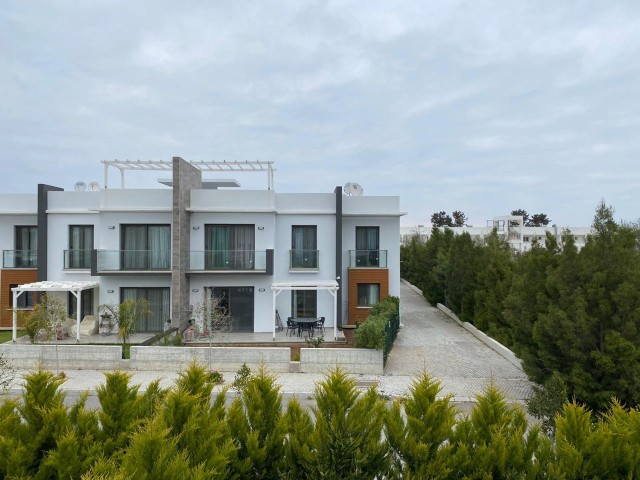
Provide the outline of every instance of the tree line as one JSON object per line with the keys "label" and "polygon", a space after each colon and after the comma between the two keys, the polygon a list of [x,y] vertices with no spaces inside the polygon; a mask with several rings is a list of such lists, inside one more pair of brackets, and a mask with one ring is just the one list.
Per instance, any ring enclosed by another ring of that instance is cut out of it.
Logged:
{"label": "tree line", "polygon": [[530,251],[517,254],[495,231],[478,243],[467,234],[455,235],[448,229],[441,231],[435,227],[427,243],[415,238],[401,249],[401,275],[421,289],[429,302],[445,304],[463,320],[471,323],[513,350],[523,360],[524,368],[533,380],[542,383],[556,371],[566,383],[571,395],[593,408],[604,408],[614,396],[627,405],[640,405],[640,269],[639,230],[637,225],[617,223],[613,219],[614,210],[603,201],[596,208],[592,232],[582,250],[577,250],[572,232],[564,231],[559,242],[553,235],[547,234],[544,245],[534,243]]}
{"label": "tree line", "polygon": [[530,425],[520,406],[509,405],[493,385],[488,386],[469,415],[460,416],[448,396],[442,396],[440,384],[425,374],[415,379],[406,398],[389,403],[374,386],[364,393],[358,390],[355,380],[337,368],[316,385],[312,410],[305,409],[293,398],[283,408],[283,397],[274,377],[263,369],[237,383],[237,398],[226,407],[226,389],[214,394],[213,388],[216,378],[195,363],[179,374],[174,386],[164,390],[156,380],[142,393],[125,372],[105,373],[105,383],[96,389],[101,408],[93,410],[86,407],[87,393],[67,407],[60,386],[65,379],[42,369],[26,374],[23,393],[20,399],[5,399],[0,405],[0,475],[4,478],[37,479],[176,479],[291,479],[322,478],[340,480],[420,478],[443,479],[476,478],[600,478],[617,479],[636,478],[640,475],[639,410],[627,410],[614,401],[607,414],[596,423],[587,409],[575,403],[566,403],[556,420],[556,435],[548,436],[536,425]]}
{"label": "tree line", "polygon": [[[456,210],[450,215],[445,211],[434,212],[431,216],[430,220],[433,227],[461,227],[466,226],[468,218],[466,214],[460,210]],[[548,225],[551,221],[546,214],[542,213],[534,214],[530,216],[525,209],[519,209],[511,211],[511,216],[523,216],[523,226],[532,227],[539,227]]]}

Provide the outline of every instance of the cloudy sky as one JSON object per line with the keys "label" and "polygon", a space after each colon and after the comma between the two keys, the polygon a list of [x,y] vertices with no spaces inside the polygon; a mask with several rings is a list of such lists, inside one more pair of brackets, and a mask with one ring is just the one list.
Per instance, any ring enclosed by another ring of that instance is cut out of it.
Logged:
{"label": "cloudy sky", "polygon": [[[414,2],[362,1],[195,2],[71,0],[51,2],[3,2],[0,16],[0,193],[35,193],[35,183],[47,183],[71,189],[77,180],[103,182],[102,159],[169,159],[176,154],[188,160],[267,160],[276,162],[276,190],[329,192],[348,181],[361,183],[365,195],[400,195],[405,225],[425,224],[434,210],[463,210],[475,226],[517,208],[546,213],[559,226],[589,225],[599,199],[615,206],[618,219],[638,220],[640,210],[640,1],[418,1]],[[130,186],[153,187],[158,174],[131,174],[126,178]],[[265,187],[265,177],[235,175],[244,186]]]}

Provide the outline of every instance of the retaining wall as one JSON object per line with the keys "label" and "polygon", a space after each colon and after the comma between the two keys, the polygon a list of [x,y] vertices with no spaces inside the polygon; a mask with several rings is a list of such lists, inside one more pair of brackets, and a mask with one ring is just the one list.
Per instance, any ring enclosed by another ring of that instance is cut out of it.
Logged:
{"label": "retaining wall", "polygon": [[121,368],[122,347],[120,345],[110,346],[86,345],[58,345],[58,365],[56,361],[56,345],[30,345],[7,343],[2,343],[0,347],[0,351],[6,359],[10,360],[14,368],[22,370],[35,369],[40,362],[45,368],[54,369],[58,367],[62,369],[112,370]]}
{"label": "retaining wall", "polygon": [[185,368],[194,360],[205,365],[213,370],[224,372],[236,372],[245,363],[254,371],[263,363],[271,373],[289,373],[290,348],[228,347],[168,347],[146,346],[132,346],[130,352],[129,369],[134,370],[178,371]]}
{"label": "retaining wall", "polygon": [[383,350],[352,348],[301,348],[300,353],[300,372],[305,373],[324,373],[338,365],[348,372],[354,374],[367,374],[384,375],[383,354]]}

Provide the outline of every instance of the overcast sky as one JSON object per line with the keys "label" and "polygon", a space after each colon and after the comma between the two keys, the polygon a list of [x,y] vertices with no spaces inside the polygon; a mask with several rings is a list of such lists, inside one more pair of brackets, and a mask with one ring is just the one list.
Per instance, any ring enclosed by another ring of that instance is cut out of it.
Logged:
{"label": "overcast sky", "polygon": [[[4,1],[0,13],[0,193],[35,193],[37,182],[72,189],[76,180],[103,182],[102,159],[169,159],[177,154],[188,160],[266,160],[276,162],[276,190],[282,192],[329,192],[348,181],[361,183],[365,195],[400,195],[404,225],[427,224],[433,211],[462,209],[475,226],[517,208],[546,213],[559,226],[587,226],[601,197],[616,208],[616,219],[637,220],[640,214],[640,1],[479,1],[247,2],[79,1]],[[131,174],[126,178],[130,186],[153,187],[159,174]],[[244,186],[266,187],[266,176],[234,175]]]}

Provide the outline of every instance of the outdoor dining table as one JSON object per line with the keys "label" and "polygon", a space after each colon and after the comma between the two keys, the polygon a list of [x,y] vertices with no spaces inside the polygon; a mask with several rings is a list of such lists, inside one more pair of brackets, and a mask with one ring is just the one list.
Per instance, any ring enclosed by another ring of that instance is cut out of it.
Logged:
{"label": "outdoor dining table", "polygon": [[310,336],[313,336],[313,325],[321,319],[313,317],[299,317],[293,319],[299,327],[298,332],[299,337],[304,330],[308,330]]}

